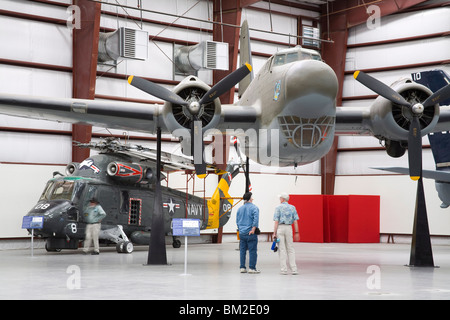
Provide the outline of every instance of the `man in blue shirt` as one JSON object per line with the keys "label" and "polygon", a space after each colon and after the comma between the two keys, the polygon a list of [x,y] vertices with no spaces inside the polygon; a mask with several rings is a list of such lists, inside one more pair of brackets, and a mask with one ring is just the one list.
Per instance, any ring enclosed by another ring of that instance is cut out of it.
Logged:
{"label": "man in blue shirt", "polygon": [[249,269],[248,273],[254,273],[252,274],[260,273],[260,271],[256,269],[258,236],[254,233],[259,224],[259,210],[257,206],[252,203],[253,200],[251,192],[248,192],[243,195],[244,203],[237,211],[236,222],[238,229],[240,241],[240,272],[245,273],[247,272],[245,264],[246,262],[246,252],[249,251]]}
{"label": "man in blue shirt", "polygon": [[[285,193],[279,194],[280,204],[276,207],[273,219],[274,221],[274,230],[273,237],[279,239],[279,253],[281,274],[287,274],[287,265],[286,261],[288,258],[292,274],[298,274],[295,258],[295,251],[293,245],[293,237],[292,224],[299,219],[295,206],[289,204],[289,195]],[[298,237],[298,226],[295,222],[294,227]]]}

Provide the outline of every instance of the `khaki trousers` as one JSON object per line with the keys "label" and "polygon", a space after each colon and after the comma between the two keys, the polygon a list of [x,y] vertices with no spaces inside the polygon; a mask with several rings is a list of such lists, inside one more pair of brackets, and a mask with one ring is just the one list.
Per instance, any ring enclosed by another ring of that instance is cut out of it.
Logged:
{"label": "khaki trousers", "polygon": [[292,272],[297,272],[297,268],[295,258],[295,251],[293,245],[293,238],[292,225],[280,224],[279,223],[277,231],[277,238],[281,240],[278,245],[278,251],[279,255],[281,272],[287,272],[287,260],[289,260],[289,264]]}
{"label": "khaki trousers", "polygon": [[86,227],[86,235],[84,243],[84,252],[88,252],[92,241],[93,243],[95,252],[99,252],[99,235],[101,227],[101,223],[96,223],[94,224],[87,224]]}

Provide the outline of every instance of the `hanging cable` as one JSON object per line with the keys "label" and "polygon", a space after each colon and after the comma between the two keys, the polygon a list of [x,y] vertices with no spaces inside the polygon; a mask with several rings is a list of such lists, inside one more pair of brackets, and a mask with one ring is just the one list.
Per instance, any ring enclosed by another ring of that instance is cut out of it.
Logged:
{"label": "hanging cable", "polygon": [[[269,11],[270,25],[270,29],[272,33],[273,31],[272,17],[271,6],[271,1],[269,0]],[[290,37],[289,38],[290,40]]]}

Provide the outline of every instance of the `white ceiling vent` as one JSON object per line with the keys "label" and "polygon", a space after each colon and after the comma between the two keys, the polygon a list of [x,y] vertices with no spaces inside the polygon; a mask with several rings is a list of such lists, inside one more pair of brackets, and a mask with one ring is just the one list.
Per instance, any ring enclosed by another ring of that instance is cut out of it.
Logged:
{"label": "white ceiling vent", "polygon": [[123,27],[113,32],[107,33],[100,33],[99,42],[99,52],[98,61],[100,62],[113,61],[125,59],[142,60],[146,60],[148,56],[148,33],[145,31],[126,28]]}
{"label": "white ceiling vent", "polygon": [[209,69],[224,70],[228,70],[228,66],[229,62],[228,57],[228,43],[208,41],[206,41],[206,51],[204,57],[205,57],[204,68]]}
{"label": "white ceiling vent", "polygon": [[223,70],[228,70],[229,61],[228,56],[228,43],[209,41],[205,41],[193,46],[179,46],[175,45],[174,51],[175,71],[176,74],[194,74],[200,69]]}

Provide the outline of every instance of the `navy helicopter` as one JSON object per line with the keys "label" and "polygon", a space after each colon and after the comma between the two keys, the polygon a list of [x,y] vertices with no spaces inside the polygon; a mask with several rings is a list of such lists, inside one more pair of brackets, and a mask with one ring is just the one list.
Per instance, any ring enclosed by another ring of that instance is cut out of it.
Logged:
{"label": "navy helicopter", "polygon": [[[131,253],[134,249],[133,244],[149,244],[155,196],[156,169],[153,150],[136,145],[122,144],[111,137],[102,142],[83,144],[79,143],[78,146],[99,150],[99,154],[91,156],[80,163],[69,163],[66,168],[66,176],[56,171],[53,178],[48,181],[36,205],[28,212],[27,216],[44,216],[43,228],[34,230],[35,235],[46,239],[46,250],[50,252],[65,249],[77,249],[85,236],[86,225],[83,212],[92,197],[96,197],[107,214],[103,221],[99,238],[103,242],[116,244],[117,253]],[[228,164],[226,171],[215,171],[222,176],[210,200],[167,187],[161,186],[162,201],[164,221],[164,231],[166,235],[172,235],[171,222],[173,218],[200,219],[202,229],[212,229],[221,227],[229,220],[234,200],[229,196],[228,191],[232,180],[239,172],[239,164]],[[164,171],[194,168],[189,159],[179,156],[164,153],[162,163]],[[173,236],[173,247],[178,248],[182,244],[178,238]],[[161,173],[161,181],[166,177]]]}

